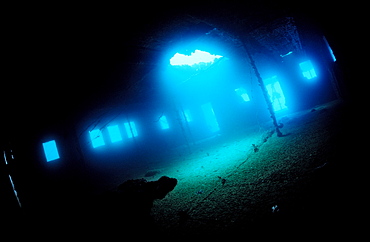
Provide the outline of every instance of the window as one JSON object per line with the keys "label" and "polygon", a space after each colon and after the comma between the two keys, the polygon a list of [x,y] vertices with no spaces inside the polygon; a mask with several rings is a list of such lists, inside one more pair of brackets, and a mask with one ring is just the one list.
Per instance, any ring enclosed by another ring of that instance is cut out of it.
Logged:
{"label": "window", "polygon": [[129,139],[130,138],[137,137],[138,135],[138,131],[137,133],[136,127],[134,122],[127,122],[129,123],[124,123],[124,124],[126,131],[127,134]]}
{"label": "window", "polygon": [[122,138],[118,125],[113,125],[115,126],[109,126],[107,127],[110,137],[112,143],[114,143],[122,140]]}
{"label": "window", "polygon": [[287,108],[286,104],[285,106],[286,100],[285,102],[285,97],[282,90],[279,82],[277,76],[272,76],[274,77],[269,78],[263,81],[265,82],[267,91],[270,97],[270,102],[271,100],[274,111],[279,111]]}
{"label": "window", "polygon": [[205,104],[201,107],[203,112],[206,123],[206,124],[208,128],[211,132],[215,132],[219,131],[219,125],[212,106],[210,102]]}
{"label": "window", "polygon": [[244,102],[246,102],[250,101],[250,100],[249,96],[244,88],[239,88],[235,89],[235,91],[237,94],[238,95],[242,98]]}
{"label": "window", "polygon": [[160,124],[162,129],[169,129],[169,126],[166,116],[162,115],[159,120]]}
{"label": "window", "polygon": [[191,122],[193,120],[189,109],[185,109],[183,112],[184,117],[187,122]]}
{"label": "window", "polygon": [[310,79],[317,77],[316,73],[312,64],[310,60],[308,60],[299,64],[303,75],[305,78]]}
{"label": "window", "polygon": [[57,147],[55,140],[53,140],[43,143],[43,146],[46,159],[47,162],[55,160],[60,158]]}
{"label": "window", "polygon": [[94,148],[105,145],[105,144],[102,134],[101,130],[97,129],[98,130],[93,130],[89,132],[91,141],[92,141],[92,144],[93,148]]}

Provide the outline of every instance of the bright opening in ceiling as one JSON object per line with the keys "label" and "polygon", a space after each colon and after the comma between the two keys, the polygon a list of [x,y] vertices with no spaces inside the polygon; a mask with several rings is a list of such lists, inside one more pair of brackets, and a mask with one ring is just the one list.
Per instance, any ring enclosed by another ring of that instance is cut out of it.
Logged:
{"label": "bright opening in ceiling", "polygon": [[199,50],[196,50],[189,55],[188,55],[177,53],[170,59],[170,64],[173,66],[181,66],[186,65],[191,66],[203,63],[208,64],[212,64],[215,60],[220,58],[224,56],[218,55],[213,55],[208,52]]}

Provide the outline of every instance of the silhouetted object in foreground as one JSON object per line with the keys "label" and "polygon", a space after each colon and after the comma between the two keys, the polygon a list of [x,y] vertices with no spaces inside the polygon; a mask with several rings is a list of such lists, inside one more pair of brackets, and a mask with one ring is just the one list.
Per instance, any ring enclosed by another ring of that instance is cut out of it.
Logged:
{"label": "silhouetted object in foreground", "polygon": [[129,224],[130,227],[137,226],[143,227],[152,225],[152,219],[150,215],[151,209],[153,205],[153,201],[156,199],[163,199],[168,193],[174,189],[177,184],[177,179],[163,176],[156,181],[148,181],[144,179],[136,179],[128,180],[119,185],[116,192],[112,192],[103,196],[100,204],[98,205],[103,213],[103,218],[108,218],[125,225]]}
{"label": "silhouetted object in foreground", "polygon": [[125,182],[118,186],[118,193],[125,196],[135,197],[140,198],[152,200],[157,199],[162,199],[171,191],[172,191],[177,184],[177,179],[173,178],[170,178],[166,176],[163,176],[156,181],[149,182],[144,179],[129,180]]}

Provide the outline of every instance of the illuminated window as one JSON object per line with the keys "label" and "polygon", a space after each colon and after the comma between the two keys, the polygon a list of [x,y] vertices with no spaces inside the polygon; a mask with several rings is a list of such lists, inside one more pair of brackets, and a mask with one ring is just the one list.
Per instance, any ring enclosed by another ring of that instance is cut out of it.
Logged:
{"label": "illuminated window", "polygon": [[57,147],[55,140],[53,140],[43,143],[43,146],[46,159],[47,162],[55,160],[60,158]]}
{"label": "illuminated window", "polygon": [[134,122],[127,122],[129,123],[124,123],[124,124],[128,138],[137,137],[138,135],[138,133]]}
{"label": "illuminated window", "polygon": [[169,126],[166,116],[162,115],[159,120],[160,124],[162,129],[169,129]]}
{"label": "illuminated window", "polygon": [[207,103],[203,105],[202,104],[202,108],[201,106],[204,115],[207,127],[211,132],[214,132],[219,131],[219,125],[212,106],[211,103]]}
{"label": "illuminated window", "polygon": [[114,143],[122,140],[122,137],[120,132],[119,129],[118,125],[113,125],[115,126],[109,126],[107,127],[110,137],[112,143]]}
{"label": "illuminated window", "polygon": [[287,108],[286,104],[285,97],[282,90],[279,82],[277,76],[274,76],[265,80],[264,81],[266,85],[266,88],[271,100],[274,111],[277,111],[282,110]]}
{"label": "illuminated window", "polygon": [[91,141],[92,141],[92,144],[93,148],[94,148],[105,145],[105,144],[102,134],[101,130],[97,129],[98,130],[93,130],[89,132]]}
{"label": "illuminated window", "polygon": [[238,88],[234,90],[236,91],[234,92],[238,93],[236,94],[242,97],[240,98],[244,99],[242,100],[246,102],[250,101],[250,100],[249,96],[244,88]]}
{"label": "illuminated window", "polygon": [[191,122],[193,120],[189,109],[187,109],[183,111],[183,116],[184,114],[185,119],[187,122]]}
{"label": "illuminated window", "polygon": [[299,64],[303,75],[305,78],[310,79],[317,77],[316,73],[312,64],[310,60],[303,62]]}

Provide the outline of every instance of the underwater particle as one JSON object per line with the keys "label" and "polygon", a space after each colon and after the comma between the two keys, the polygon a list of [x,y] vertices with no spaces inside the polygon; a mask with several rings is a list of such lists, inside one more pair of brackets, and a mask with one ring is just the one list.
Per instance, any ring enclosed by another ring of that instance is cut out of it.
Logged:
{"label": "underwater particle", "polygon": [[203,190],[199,190],[194,194],[199,195],[204,193],[204,191]]}
{"label": "underwater particle", "polygon": [[278,205],[274,205],[273,207],[272,205],[272,213],[276,213],[279,212],[279,208]]}

